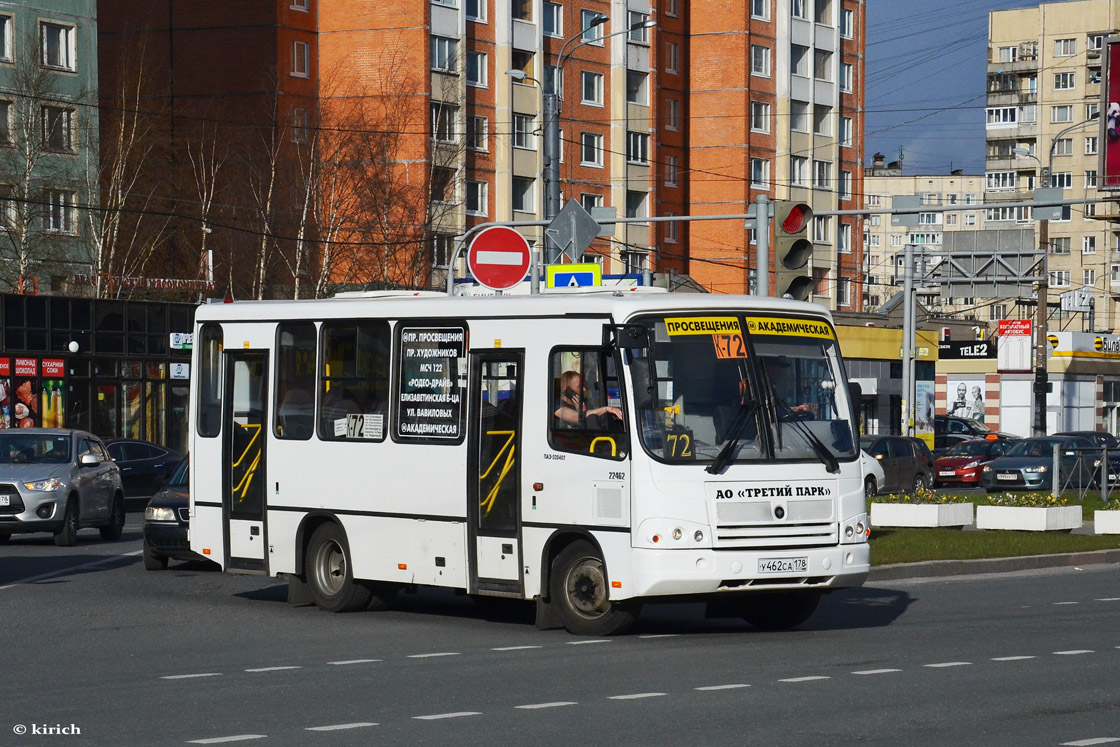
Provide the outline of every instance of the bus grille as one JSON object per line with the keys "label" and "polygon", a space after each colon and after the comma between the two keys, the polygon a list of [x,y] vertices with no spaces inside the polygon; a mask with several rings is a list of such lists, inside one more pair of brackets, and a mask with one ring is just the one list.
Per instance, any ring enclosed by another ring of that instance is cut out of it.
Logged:
{"label": "bus grille", "polygon": [[838,527],[833,517],[833,502],[828,499],[792,500],[783,503],[784,514],[780,520],[774,513],[775,505],[768,501],[734,502],[716,502],[716,528],[715,547],[728,549],[770,548],[835,545],[838,541]]}

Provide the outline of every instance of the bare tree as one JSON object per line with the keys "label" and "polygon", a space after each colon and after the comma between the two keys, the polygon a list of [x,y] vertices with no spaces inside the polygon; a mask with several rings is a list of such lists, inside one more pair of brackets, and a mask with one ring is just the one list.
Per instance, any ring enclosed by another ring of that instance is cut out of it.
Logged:
{"label": "bare tree", "polygon": [[221,137],[218,129],[203,120],[201,126],[197,128],[193,138],[187,140],[186,148],[195,194],[197,198],[196,208],[201,232],[198,279],[211,279],[212,267],[209,261],[209,239],[213,230],[210,225],[218,209],[217,202],[224,188],[221,178],[229,157],[228,144]]}

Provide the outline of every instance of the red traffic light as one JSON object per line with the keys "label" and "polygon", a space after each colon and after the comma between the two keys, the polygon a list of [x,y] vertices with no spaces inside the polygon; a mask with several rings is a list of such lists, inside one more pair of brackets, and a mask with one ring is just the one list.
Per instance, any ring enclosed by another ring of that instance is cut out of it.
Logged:
{"label": "red traffic light", "polygon": [[808,205],[797,203],[790,206],[787,214],[782,221],[781,226],[782,231],[787,234],[794,234],[799,233],[804,230],[812,216],[812,210]]}

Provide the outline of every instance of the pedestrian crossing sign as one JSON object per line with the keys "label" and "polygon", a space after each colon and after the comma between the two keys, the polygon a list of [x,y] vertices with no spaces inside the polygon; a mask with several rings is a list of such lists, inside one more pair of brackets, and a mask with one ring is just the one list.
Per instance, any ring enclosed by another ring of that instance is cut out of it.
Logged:
{"label": "pedestrian crossing sign", "polygon": [[546,267],[546,288],[554,288],[596,286],[602,286],[602,265],[591,263],[587,264],[566,264],[550,265]]}

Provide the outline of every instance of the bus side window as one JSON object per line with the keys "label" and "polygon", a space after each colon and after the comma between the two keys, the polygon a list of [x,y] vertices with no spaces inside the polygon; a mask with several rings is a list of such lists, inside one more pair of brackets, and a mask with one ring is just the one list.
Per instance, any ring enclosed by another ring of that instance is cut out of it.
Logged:
{"label": "bus side window", "polygon": [[580,348],[576,349],[555,349],[550,357],[549,404],[549,443],[556,450],[616,459],[624,459],[630,448],[621,404],[620,385],[613,359],[608,357],[599,348]]}
{"label": "bus side window", "polygon": [[390,339],[388,322],[366,319],[365,321],[324,323],[322,327],[322,345],[319,365],[322,373],[322,386],[319,413],[319,437],[325,439],[383,441],[386,433]]}
{"label": "bus side window", "polygon": [[214,324],[207,324],[202,327],[200,334],[200,369],[198,379],[199,392],[198,397],[197,426],[198,435],[202,437],[214,437],[220,434],[221,426],[221,408],[222,392],[221,388],[223,336],[221,327]]}
{"label": "bus side window", "polygon": [[282,323],[278,326],[276,352],[277,363],[273,431],[277,438],[305,440],[311,438],[314,428],[314,398],[315,374],[316,333],[314,324],[307,322]]}

